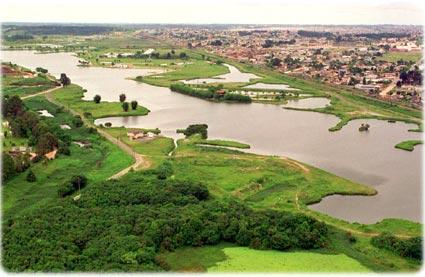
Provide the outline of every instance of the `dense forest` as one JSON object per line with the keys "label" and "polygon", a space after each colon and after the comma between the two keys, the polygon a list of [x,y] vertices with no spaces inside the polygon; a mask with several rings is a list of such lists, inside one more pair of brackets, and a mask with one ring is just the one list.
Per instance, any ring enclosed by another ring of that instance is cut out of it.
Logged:
{"label": "dense forest", "polygon": [[204,185],[184,180],[163,179],[157,170],[151,170],[144,173],[133,173],[120,180],[107,181],[96,184],[89,184],[81,192],[81,198],[77,200],[71,196],[58,196],[56,201],[41,206],[28,213],[12,218],[3,218],[3,264],[6,270],[15,271],[162,271],[168,269],[167,264],[156,255],[162,251],[170,251],[185,245],[192,246],[213,245],[222,241],[226,241],[259,249],[273,249],[284,250],[293,248],[302,249],[320,248],[326,244],[328,229],[326,225],[304,215],[276,211],[272,210],[256,211],[235,200],[212,198]]}

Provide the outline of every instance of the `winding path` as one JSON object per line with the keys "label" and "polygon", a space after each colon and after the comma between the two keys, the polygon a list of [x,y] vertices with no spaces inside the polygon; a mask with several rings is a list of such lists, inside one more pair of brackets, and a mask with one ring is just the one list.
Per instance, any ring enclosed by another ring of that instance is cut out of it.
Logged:
{"label": "winding path", "polygon": [[30,98],[41,95],[51,93],[49,92],[53,92],[61,88],[62,88],[62,86],[58,86],[47,90],[39,92],[34,94],[28,95],[21,97],[22,100]]}
{"label": "winding path", "polygon": [[55,87],[57,88],[47,90],[36,94],[30,95],[26,98],[32,97],[38,95],[45,94],[47,100],[67,110],[74,115],[79,115],[87,126],[95,128],[98,132],[101,135],[112,143],[118,146],[122,150],[134,158],[135,162],[130,166],[113,175],[107,179],[117,179],[128,173],[131,170],[136,170],[144,168],[148,168],[152,165],[145,157],[145,156],[140,154],[136,152],[129,146],[120,140],[119,140],[108,133],[104,130],[95,125],[87,119],[81,114],[70,108],[65,106],[54,98],[54,91],[62,87]]}

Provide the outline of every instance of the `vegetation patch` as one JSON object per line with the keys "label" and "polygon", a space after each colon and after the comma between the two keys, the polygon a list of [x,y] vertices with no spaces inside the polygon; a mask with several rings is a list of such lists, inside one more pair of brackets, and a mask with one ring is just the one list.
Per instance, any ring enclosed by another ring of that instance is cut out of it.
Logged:
{"label": "vegetation patch", "polygon": [[148,114],[149,110],[145,107],[139,106],[135,110],[131,109],[124,111],[122,103],[118,102],[104,102],[96,103],[93,101],[86,101],[82,100],[84,93],[83,89],[76,85],[69,85],[55,92],[53,96],[55,100],[61,103],[65,106],[71,109],[76,111],[81,114],[91,114],[92,119],[102,118],[106,117],[127,116],[139,116]]}
{"label": "vegetation patch", "polygon": [[399,143],[395,145],[395,149],[396,148],[408,151],[413,151],[416,145],[424,144],[422,140],[408,140]]}

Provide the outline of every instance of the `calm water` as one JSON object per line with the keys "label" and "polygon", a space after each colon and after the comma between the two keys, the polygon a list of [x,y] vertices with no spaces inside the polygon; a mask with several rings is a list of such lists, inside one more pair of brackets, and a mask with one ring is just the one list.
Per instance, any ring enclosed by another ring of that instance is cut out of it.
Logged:
{"label": "calm water", "polygon": [[330,104],[330,99],[321,97],[317,97],[313,98],[299,99],[288,100],[288,102],[282,106],[285,106],[283,107],[298,108],[310,108],[308,109],[315,108],[320,108],[325,107]]}
{"label": "calm water", "polygon": [[[395,149],[394,145],[402,140],[422,138],[420,133],[406,132],[415,125],[374,120],[360,120],[352,121],[339,132],[329,132],[328,128],[335,125],[338,121],[336,117],[320,113],[286,110],[277,105],[257,104],[236,104],[214,103],[172,92],[166,88],[156,87],[126,79],[126,77],[148,74],[154,70],[93,68],[77,67],[77,58],[65,53],[40,55],[22,51],[20,52],[3,52],[3,60],[20,64],[33,69],[38,66],[46,68],[56,76],[63,72],[67,73],[71,80],[87,89],[86,99],[91,99],[96,94],[100,94],[103,100],[117,101],[119,93],[125,93],[130,101],[134,99],[151,110],[149,116],[100,119],[96,123],[112,122],[114,126],[160,128],[163,134],[172,137],[177,137],[175,130],[194,123],[205,123],[209,125],[209,137],[231,139],[250,144],[254,153],[287,156],[332,172],[340,176],[375,187],[380,194],[372,197],[342,196],[332,196],[311,207],[316,210],[322,211],[339,218],[365,223],[372,223],[384,218],[395,217],[421,221],[421,157],[422,145],[412,152]],[[359,132],[358,128],[361,123],[369,123],[371,127],[369,132]]]}

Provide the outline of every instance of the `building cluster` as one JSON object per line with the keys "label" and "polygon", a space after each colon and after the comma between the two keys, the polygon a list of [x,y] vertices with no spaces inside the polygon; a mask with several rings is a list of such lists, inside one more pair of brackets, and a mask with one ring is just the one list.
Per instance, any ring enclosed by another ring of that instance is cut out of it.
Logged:
{"label": "building cluster", "polygon": [[[399,82],[401,72],[413,70],[422,71],[421,59],[422,43],[423,36],[421,27],[415,26],[312,26],[260,27],[247,28],[175,28],[158,30],[153,34],[164,39],[171,40],[178,45],[191,48],[200,48],[221,56],[233,59],[239,62],[270,66],[283,73],[313,79],[317,79],[333,85],[349,86],[362,91],[372,96],[392,100],[409,102],[413,105],[422,105],[421,96],[421,81],[413,84]],[[402,57],[414,56],[420,57],[416,59]]]}

